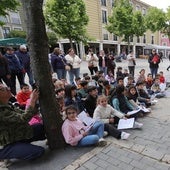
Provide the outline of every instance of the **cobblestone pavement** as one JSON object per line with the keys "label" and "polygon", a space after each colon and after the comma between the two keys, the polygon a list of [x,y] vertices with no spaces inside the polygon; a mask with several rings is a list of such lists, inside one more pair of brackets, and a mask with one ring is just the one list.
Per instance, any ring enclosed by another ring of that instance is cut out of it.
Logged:
{"label": "cobblestone pavement", "polygon": [[[10,167],[11,170],[39,170],[37,169],[46,170],[46,169],[53,170],[57,170],[61,169],[68,170],[75,170],[73,169],[82,170],[101,170],[105,169],[110,170],[170,170],[170,110],[170,87],[167,92],[167,97],[165,98],[159,99],[158,103],[154,106],[152,106],[152,112],[145,117],[138,120],[140,122],[144,124],[143,128],[140,130],[125,130],[132,134],[127,141],[119,140],[115,139],[111,137],[107,137],[108,145],[103,148],[98,147],[94,148],[86,148],[74,149],[68,148],[68,149],[50,153],[46,153],[45,157],[42,158],[35,162],[27,163],[21,163]],[[159,71],[164,71],[167,81],[170,81],[170,72],[166,71],[167,67],[170,63],[166,58],[164,61],[160,63],[160,67]],[[147,73],[149,70],[147,60],[137,59],[136,74],[137,75],[140,69],[145,68]],[[83,61],[83,67],[81,67],[81,73],[88,72],[87,68],[87,64]],[[119,66],[127,67],[127,62],[123,61],[122,63],[115,63]]]}
{"label": "cobblestone pavement", "polygon": [[[170,124],[170,95],[169,97],[170,90],[168,89],[166,98],[159,99],[157,104],[152,107],[152,112],[145,117],[137,120],[145,125],[143,127],[141,130],[125,130],[129,133],[131,133],[131,135],[127,141],[119,140],[115,139],[111,137],[106,138],[109,143],[106,148],[96,148],[92,151],[74,162],[70,165],[65,168],[65,170],[69,170],[73,169],[82,170],[88,169],[89,170],[93,170],[97,169],[98,170],[102,169],[113,170],[170,170],[170,130],[169,132]],[[147,65],[147,61],[138,59],[137,61],[136,76],[141,68],[145,68],[148,73],[149,69]],[[164,71],[166,77],[169,82],[170,74],[166,69],[169,63],[168,59],[163,61],[165,62],[160,63],[160,71]],[[117,63],[117,65],[125,67],[127,66],[124,60],[123,63]]]}

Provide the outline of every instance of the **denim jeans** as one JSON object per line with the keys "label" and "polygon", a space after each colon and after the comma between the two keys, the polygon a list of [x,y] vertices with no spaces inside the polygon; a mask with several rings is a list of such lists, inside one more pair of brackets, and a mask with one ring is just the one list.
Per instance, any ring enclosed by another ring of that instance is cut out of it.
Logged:
{"label": "denim jeans", "polygon": [[107,67],[103,67],[99,66],[99,69],[101,72],[102,70],[105,76],[107,75]]}
{"label": "denim jeans", "polygon": [[75,68],[71,69],[69,72],[68,70],[69,76],[70,84],[73,84],[74,80],[74,75],[76,79],[77,78],[80,76],[80,68]]}
{"label": "denim jeans", "polygon": [[41,140],[43,140],[47,137],[45,137],[44,128],[42,124],[37,124],[32,126],[33,128],[33,137],[31,139],[27,139],[20,141],[9,144],[3,147],[5,148],[1,149],[0,150],[0,160],[7,159],[16,159],[27,160],[31,160],[35,159],[39,157],[44,153],[45,149],[43,147],[34,145],[29,143],[30,142]]}
{"label": "denim jeans", "polygon": [[90,130],[87,136],[84,137],[79,141],[78,146],[86,146],[96,144],[99,140],[99,139],[103,137],[104,129],[104,124],[101,122],[97,121]]}
{"label": "denim jeans", "polygon": [[150,72],[151,72],[153,78],[155,78],[156,74],[157,74],[158,68],[150,68]]}
{"label": "denim jeans", "polygon": [[[27,74],[29,79],[29,84],[32,86],[34,83],[33,75],[31,70],[29,69],[27,70],[26,71]],[[24,74],[24,78],[25,80],[25,76],[26,74]]]}
{"label": "denim jeans", "polygon": [[64,69],[56,69],[56,73],[59,80],[64,79],[66,79],[66,70]]}

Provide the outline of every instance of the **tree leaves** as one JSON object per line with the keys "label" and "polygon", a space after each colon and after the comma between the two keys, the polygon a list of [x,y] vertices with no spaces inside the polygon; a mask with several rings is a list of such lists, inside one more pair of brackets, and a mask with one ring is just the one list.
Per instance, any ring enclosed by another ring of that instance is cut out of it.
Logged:
{"label": "tree leaves", "polygon": [[88,17],[86,14],[85,5],[83,1],[81,0],[48,0],[45,7],[45,14],[46,22],[49,28],[59,35],[60,37],[65,38],[71,39],[77,41],[77,42],[86,40],[85,39],[85,37],[87,38],[85,26],[88,24]]}

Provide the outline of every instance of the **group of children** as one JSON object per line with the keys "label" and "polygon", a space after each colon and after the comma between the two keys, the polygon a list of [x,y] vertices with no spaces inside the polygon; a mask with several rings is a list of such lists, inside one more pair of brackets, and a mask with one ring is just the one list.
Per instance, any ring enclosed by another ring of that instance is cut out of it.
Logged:
{"label": "group of children", "polygon": [[[60,106],[60,112],[64,122],[62,128],[62,132],[66,143],[75,146],[84,146],[96,144],[96,145],[103,146],[107,144],[106,140],[102,137],[108,135],[112,136],[118,139],[127,139],[131,135],[123,131],[117,129],[117,126],[120,119],[125,119],[134,118],[135,120],[133,128],[140,128],[144,125],[136,121],[137,118],[142,117],[147,113],[151,111],[150,106],[156,103],[155,98],[160,98],[165,96],[166,84],[165,77],[163,76],[163,72],[161,72],[153,79],[151,74],[145,75],[145,69],[143,69],[139,72],[139,76],[135,78],[131,75],[128,74],[127,70],[122,74],[122,68],[118,67],[116,73],[117,77],[115,80],[113,75],[109,72],[105,77],[102,71],[97,72],[92,78],[88,74],[84,74],[82,78],[76,78],[73,84],[69,84],[66,80],[61,80],[53,79],[54,86],[56,95],[56,100]],[[31,94],[31,90],[29,89],[29,85],[23,84],[20,91],[16,94],[16,99],[21,109],[25,109],[29,103],[29,99]],[[78,114],[85,111],[88,117],[95,121],[89,126],[85,124],[85,123],[77,118]],[[30,125],[40,123],[42,124],[41,114],[37,113],[29,122]],[[129,113],[135,110],[135,114],[131,114]],[[141,107],[146,109],[142,111]]]}

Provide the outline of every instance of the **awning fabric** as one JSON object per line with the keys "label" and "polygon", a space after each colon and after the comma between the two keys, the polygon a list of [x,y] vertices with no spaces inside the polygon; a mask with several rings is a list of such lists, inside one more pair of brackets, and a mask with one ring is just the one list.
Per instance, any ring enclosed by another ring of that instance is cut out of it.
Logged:
{"label": "awning fabric", "polygon": [[4,47],[9,46],[18,46],[24,44],[26,44],[26,40],[22,38],[9,38],[5,39],[0,39],[0,46],[2,47],[6,46]]}

